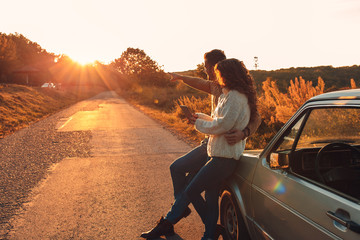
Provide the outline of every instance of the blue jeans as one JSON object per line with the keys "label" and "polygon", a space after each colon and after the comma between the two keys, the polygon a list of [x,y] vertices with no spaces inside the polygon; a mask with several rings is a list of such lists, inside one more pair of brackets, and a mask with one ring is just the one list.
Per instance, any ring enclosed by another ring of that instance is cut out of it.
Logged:
{"label": "blue jeans", "polygon": [[[204,238],[214,238],[216,226],[218,219],[219,212],[218,199],[220,189],[223,183],[233,172],[236,167],[237,161],[233,159],[217,157],[212,157],[201,169],[192,180],[186,188],[183,193],[179,195],[172,207],[165,218],[173,224],[182,214],[187,206],[191,202],[205,224],[205,229]],[[200,195],[205,190],[205,199]]]}
{"label": "blue jeans", "polygon": [[190,181],[196,174],[206,163],[208,159],[207,150],[207,139],[204,139],[200,145],[181,157],[175,160],[170,166],[170,171],[172,179],[174,192],[174,196],[175,200],[181,195]]}

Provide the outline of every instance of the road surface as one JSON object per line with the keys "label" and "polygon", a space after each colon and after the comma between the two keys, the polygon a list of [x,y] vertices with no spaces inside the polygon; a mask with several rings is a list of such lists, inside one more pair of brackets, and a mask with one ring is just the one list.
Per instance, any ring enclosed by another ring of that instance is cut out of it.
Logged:
{"label": "road surface", "polygon": [[[169,166],[173,160],[187,152],[191,147],[166,130],[162,126],[131,106],[113,92],[104,92],[94,98],[78,103],[71,116],[58,117],[54,125],[56,133],[85,132],[90,132],[91,137],[87,144],[90,152],[82,157],[67,157],[53,164],[48,168],[46,176],[31,190],[26,202],[16,215],[9,221],[12,227],[11,231],[7,235],[7,239],[120,239],[127,240],[140,239],[141,232],[149,229],[154,226],[156,222],[171,206],[173,199]],[[176,235],[167,239],[200,239],[203,231],[203,225],[191,205],[192,214],[175,226]]]}

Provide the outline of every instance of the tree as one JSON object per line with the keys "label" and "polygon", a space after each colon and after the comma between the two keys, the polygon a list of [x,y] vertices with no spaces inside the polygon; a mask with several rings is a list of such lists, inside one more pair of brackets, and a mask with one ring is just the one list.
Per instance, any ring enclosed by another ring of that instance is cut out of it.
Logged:
{"label": "tree", "polygon": [[207,75],[205,71],[205,67],[204,63],[199,64],[197,66],[196,73],[195,73],[197,77],[204,78],[202,79],[207,79]]}
{"label": "tree", "polygon": [[127,50],[123,52],[120,58],[114,60],[113,65],[116,69],[117,69],[122,73],[128,75],[137,74],[135,75],[140,75],[146,72],[156,72],[160,70],[159,65],[148,56],[146,54],[143,50],[136,48],[137,49],[131,48],[127,48]]}
{"label": "tree", "polygon": [[6,78],[5,76],[11,73],[16,67],[19,64],[17,60],[17,55],[16,46],[15,44],[7,35],[0,33],[0,81]]}
{"label": "tree", "polygon": [[35,86],[40,85],[45,81],[49,81],[51,77],[49,70],[50,67],[54,65],[55,54],[49,53],[38,44],[31,41],[22,35],[17,33],[8,35],[0,33],[0,81],[6,81],[16,83],[24,83],[23,78],[18,74],[11,74],[16,70],[22,67],[27,66],[31,66],[36,68],[40,70],[37,74],[34,74],[31,78],[30,84]]}
{"label": "tree", "polygon": [[144,84],[153,85],[162,85],[167,82],[166,80],[164,71],[160,68],[156,61],[152,60],[143,50],[136,48],[127,48],[127,50],[123,52],[120,58],[114,60],[110,65],[121,73],[136,81],[140,82]]}

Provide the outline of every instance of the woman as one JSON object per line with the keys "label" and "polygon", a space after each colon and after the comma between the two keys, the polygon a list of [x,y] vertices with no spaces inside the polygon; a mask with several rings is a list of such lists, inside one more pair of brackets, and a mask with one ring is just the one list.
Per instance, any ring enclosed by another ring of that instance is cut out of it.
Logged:
{"label": "woman", "polygon": [[[200,209],[201,214],[205,213],[205,231],[203,239],[215,239],[215,232],[219,209],[218,202],[218,195],[223,181],[231,175],[236,166],[237,160],[239,160],[245,148],[245,140],[239,142],[233,145],[229,145],[224,136],[228,131],[235,129],[244,130],[250,120],[251,114],[256,114],[256,94],[253,80],[245,66],[242,62],[236,59],[228,59],[220,62],[215,66],[215,72],[217,76],[218,83],[222,89],[223,93],[219,98],[218,103],[212,117],[201,113],[197,114],[197,118],[195,122],[195,128],[201,132],[210,135],[209,142],[207,148],[210,159],[204,168],[203,167],[186,190],[186,194],[196,210]],[[200,194],[205,189],[205,202]]]}
{"label": "woman", "polygon": [[[163,217],[157,226],[151,231],[157,231],[169,235],[173,235],[173,225],[176,221],[181,216],[188,205],[191,202],[205,224],[205,230],[203,240],[217,239],[219,232],[217,229],[217,224],[219,208],[218,203],[218,197],[221,185],[232,173],[236,167],[237,162],[245,148],[245,139],[233,145],[229,145],[226,140],[224,134],[234,129],[241,130],[245,129],[250,119],[251,115],[256,114],[256,94],[253,80],[248,71],[242,62],[236,59],[225,59],[216,64],[215,69],[218,83],[222,89],[222,93],[219,98],[217,106],[212,116],[200,113],[194,115],[190,122],[194,124],[196,129],[201,132],[210,135],[207,150],[209,159],[205,166],[202,167],[199,172],[189,184],[183,193],[178,197],[164,220]],[[205,199],[200,195],[205,190]]]}

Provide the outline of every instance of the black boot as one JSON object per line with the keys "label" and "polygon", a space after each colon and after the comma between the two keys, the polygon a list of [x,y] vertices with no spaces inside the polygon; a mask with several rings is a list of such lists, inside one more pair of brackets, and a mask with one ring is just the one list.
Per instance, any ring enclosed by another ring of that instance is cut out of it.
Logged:
{"label": "black boot", "polygon": [[222,236],[224,240],[227,240],[226,231],[225,233],[225,228],[221,225],[217,224],[216,226],[215,237],[214,239],[216,240],[221,236]]}
{"label": "black boot", "polygon": [[158,223],[154,228],[147,232],[142,233],[141,236],[142,237],[148,239],[153,239],[158,238],[163,235],[168,236],[166,237],[175,235],[173,224],[171,223],[167,220],[162,217],[161,218]]}

